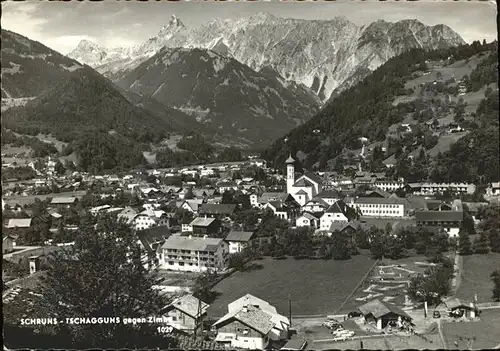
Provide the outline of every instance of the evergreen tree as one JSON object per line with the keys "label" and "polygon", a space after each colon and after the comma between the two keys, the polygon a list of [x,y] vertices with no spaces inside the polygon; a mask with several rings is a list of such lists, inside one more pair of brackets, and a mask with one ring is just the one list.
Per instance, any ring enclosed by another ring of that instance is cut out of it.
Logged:
{"label": "evergreen tree", "polygon": [[458,250],[460,255],[470,255],[472,251],[471,248],[471,244],[469,235],[465,230],[461,229],[459,233],[459,250]]}
{"label": "evergreen tree", "polygon": [[[158,316],[159,311],[170,303],[152,286],[159,284],[156,271],[153,267],[153,257],[144,258],[144,253],[133,232],[128,226],[109,217],[104,218],[98,223],[92,217],[85,217],[82,222],[74,245],[68,249],[54,253],[49,257],[47,274],[41,282],[42,303],[53,316],[61,319],[75,317],[127,317],[134,318],[148,316]],[[78,345],[85,348],[148,348],[162,346],[169,348],[175,345],[171,339],[157,333],[155,324],[146,323],[132,324],[121,323],[96,324],[63,324],[57,326],[59,335],[71,335],[73,342],[71,346]]]}
{"label": "evergreen tree", "polygon": [[486,233],[485,232],[481,232],[479,238],[475,240],[474,245],[474,252],[477,254],[486,254],[490,251],[489,244],[489,239]]}
{"label": "evergreen tree", "polygon": [[331,248],[332,252],[332,256],[334,260],[345,260],[351,258],[350,251],[350,247],[347,238],[339,232],[334,232],[332,235],[332,244]]}
{"label": "evergreen tree", "polygon": [[496,301],[500,301],[500,269],[497,269],[491,273],[491,278],[493,282],[493,288],[492,293],[493,291],[492,298]]}

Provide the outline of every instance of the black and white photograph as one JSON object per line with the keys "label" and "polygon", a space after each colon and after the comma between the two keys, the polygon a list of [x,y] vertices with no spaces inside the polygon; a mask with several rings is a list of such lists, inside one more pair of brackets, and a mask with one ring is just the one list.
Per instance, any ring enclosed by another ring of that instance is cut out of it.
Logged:
{"label": "black and white photograph", "polygon": [[497,1],[256,0],[252,1],[183,0],[177,1],[6,1],[1,2],[1,98],[2,278],[3,350],[33,349],[228,350],[469,350],[500,349],[500,163]]}

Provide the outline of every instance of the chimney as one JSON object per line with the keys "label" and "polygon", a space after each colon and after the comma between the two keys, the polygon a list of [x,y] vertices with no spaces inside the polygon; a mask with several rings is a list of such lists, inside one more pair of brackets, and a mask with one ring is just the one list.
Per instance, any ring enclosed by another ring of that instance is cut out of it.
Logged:
{"label": "chimney", "polygon": [[208,238],[208,235],[204,235],[203,238],[204,239]]}
{"label": "chimney", "polygon": [[245,305],[242,309],[242,311],[246,313],[247,311],[248,313],[248,307],[246,306]]}

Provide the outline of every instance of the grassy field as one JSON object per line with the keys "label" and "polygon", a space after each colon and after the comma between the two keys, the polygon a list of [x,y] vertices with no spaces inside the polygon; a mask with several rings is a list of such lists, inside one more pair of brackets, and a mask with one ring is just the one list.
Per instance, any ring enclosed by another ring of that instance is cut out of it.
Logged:
{"label": "grassy field", "polygon": [[458,133],[454,133],[445,135],[439,137],[438,142],[433,148],[429,150],[429,155],[434,156],[432,157],[436,156],[439,152],[443,153],[450,150],[451,146],[452,145],[459,139],[467,134],[467,132],[456,132]]}
{"label": "grassy field", "polygon": [[475,337],[476,339],[472,345],[472,349],[491,349],[500,343],[500,309],[492,309],[488,310],[482,310],[480,321],[465,323],[467,322],[447,323],[443,323],[442,328],[448,349],[468,349],[467,338]]}
{"label": "grassy field", "polygon": [[430,334],[422,338],[418,336],[398,336],[374,337],[350,340],[343,342],[310,342],[307,347],[308,350],[330,350],[334,349],[339,350],[354,350],[361,349],[361,341],[363,349],[372,350],[392,350],[423,349],[435,350],[443,348],[438,334]]}
{"label": "grassy field", "polygon": [[487,302],[492,301],[491,297],[492,293],[493,284],[490,277],[491,272],[495,269],[500,268],[500,253],[491,253],[487,255],[479,255],[463,256],[463,267],[461,283],[458,289],[456,296],[463,299],[472,300],[474,297],[475,292],[478,298],[478,302]]}
{"label": "grassy field", "polygon": [[222,295],[210,306],[209,313],[214,316],[223,316],[227,311],[227,304],[249,293],[265,300],[276,307],[279,313],[288,315],[288,295],[292,300],[292,315],[320,315],[333,314],[351,292],[374,263],[369,257],[358,255],[347,261],[319,260],[297,260],[290,258],[283,260],[266,259],[254,262],[262,267],[257,269],[246,272],[237,272],[224,280],[213,288]]}

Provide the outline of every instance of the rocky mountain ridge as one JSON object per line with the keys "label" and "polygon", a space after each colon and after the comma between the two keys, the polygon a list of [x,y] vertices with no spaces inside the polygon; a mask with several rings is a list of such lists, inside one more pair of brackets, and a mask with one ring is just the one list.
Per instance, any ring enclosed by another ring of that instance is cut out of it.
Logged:
{"label": "rocky mountain ridge", "polygon": [[104,50],[106,53],[101,60],[96,60],[96,55],[86,51],[84,46],[80,46],[68,56],[90,65],[106,76],[116,81],[153,55],[164,46],[171,47],[198,48],[209,49],[221,54],[231,56],[257,71],[265,67],[271,67],[288,82],[292,81],[306,86],[313,90],[322,101],[327,101],[334,90],[347,88],[391,58],[412,48],[437,49],[464,44],[464,40],[450,28],[444,25],[427,26],[416,20],[404,20],[393,23],[381,20],[374,22],[367,26],[359,27],[344,17],[336,17],[330,20],[308,20],[278,17],[267,13],[260,13],[246,18],[228,19],[214,19],[199,28],[188,28],[175,16],[153,37],[133,48]]}

